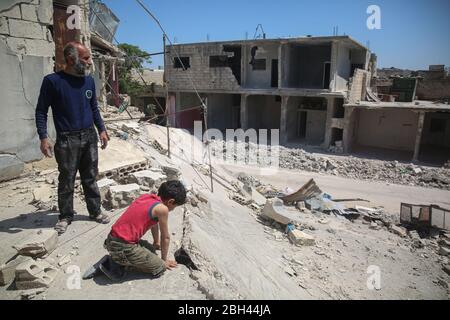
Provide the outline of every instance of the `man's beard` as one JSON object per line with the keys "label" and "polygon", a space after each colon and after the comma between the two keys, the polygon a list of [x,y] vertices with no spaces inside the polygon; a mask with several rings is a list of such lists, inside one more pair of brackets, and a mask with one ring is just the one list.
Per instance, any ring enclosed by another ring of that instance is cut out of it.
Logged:
{"label": "man's beard", "polygon": [[83,64],[77,59],[77,60],[73,66],[73,68],[77,75],[82,76],[86,76],[90,74],[90,72],[89,67]]}

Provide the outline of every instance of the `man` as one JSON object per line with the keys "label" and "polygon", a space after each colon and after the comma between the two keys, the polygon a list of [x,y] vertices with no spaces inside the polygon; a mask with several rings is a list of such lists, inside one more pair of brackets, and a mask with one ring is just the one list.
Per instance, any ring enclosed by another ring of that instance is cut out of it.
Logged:
{"label": "man", "polygon": [[64,233],[72,221],[75,213],[73,209],[73,197],[76,173],[79,171],[85,198],[90,218],[96,222],[106,224],[110,221],[107,215],[101,213],[101,202],[99,190],[96,181],[98,170],[98,140],[94,125],[96,126],[99,133],[102,149],[106,148],[109,138],[99,111],[96,96],[95,83],[89,72],[92,62],[89,50],[79,42],[69,42],[64,49],[64,56],[66,63],[65,70],[45,76],[43,80],[35,113],[37,130],[40,140],[40,150],[47,157],[52,157],[52,147],[49,141],[47,131],[47,115],[49,106],[52,107],[53,118],[57,136],[54,148],[55,157],[58,164],[59,175],[58,192],[59,220],[55,227],[59,234]]}

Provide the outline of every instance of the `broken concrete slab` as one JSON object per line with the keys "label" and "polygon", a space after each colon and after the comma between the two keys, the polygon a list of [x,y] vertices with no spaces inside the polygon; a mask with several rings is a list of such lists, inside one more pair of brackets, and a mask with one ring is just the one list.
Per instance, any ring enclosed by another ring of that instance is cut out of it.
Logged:
{"label": "broken concrete slab", "polygon": [[401,226],[391,225],[389,230],[396,234],[402,237],[406,237],[407,235],[407,229]]}
{"label": "broken concrete slab", "polygon": [[108,191],[106,195],[105,206],[109,208],[122,208],[128,206],[133,201],[140,195],[140,186],[135,183],[131,183],[133,184],[110,186]]}
{"label": "broken concrete slab", "polygon": [[298,220],[298,216],[289,211],[285,208],[282,200],[278,198],[270,199],[267,200],[262,212],[262,215],[266,217],[276,221],[284,225],[286,225],[294,221]]}
{"label": "broken concrete slab", "polygon": [[4,264],[0,265],[0,286],[4,286],[8,285],[14,281],[15,277],[15,271],[18,265],[19,265],[33,258],[29,257],[18,255],[18,256],[8,262]]}
{"label": "broken concrete slab", "polygon": [[313,236],[306,233],[297,229],[293,229],[288,232],[288,237],[291,241],[294,244],[298,246],[310,246],[315,244],[315,240]]}
{"label": "broken concrete slab", "polygon": [[237,193],[234,193],[231,198],[238,203],[244,206],[245,206],[251,203],[252,199],[251,201],[250,197],[245,197]]}
{"label": "broken concrete slab", "polygon": [[286,196],[282,197],[280,197],[284,202],[285,203],[292,203],[298,201],[303,201],[310,198],[320,195],[322,192],[315,182],[314,179],[311,179],[299,189],[295,192]]}
{"label": "broken concrete slab", "polygon": [[44,260],[29,260],[17,266],[15,274],[16,281],[16,285],[17,289],[22,290],[34,289],[39,288],[48,288],[55,278],[59,270]]}
{"label": "broken concrete slab", "polygon": [[167,180],[167,176],[162,173],[162,171],[146,170],[141,170],[143,171],[134,172],[129,175],[128,179],[129,183],[135,183],[143,186],[159,188],[159,187],[163,182]]}
{"label": "broken concrete slab", "polygon": [[59,259],[58,264],[60,266],[62,266],[71,262],[71,254],[66,254],[68,255],[65,255]]}
{"label": "broken concrete slab", "polygon": [[127,123],[123,123],[121,127],[122,131],[126,132],[130,134],[134,133],[139,134],[140,132],[139,123],[137,122],[125,122]]}
{"label": "broken concrete slab", "polygon": [[443,256],[449,256],[450,254],[450,247],[444,246],[446,245],[441,245],[439,248],[439,254]]}
{"label": "broken concrete slab", "polygon": [[13,246],[13,248],[17,250],[19,254],[24,256],[39,257],[49,254],[56,248],[58,241],[58,234],[56,230],[50,229],[41,229],[36,232],[33,232],[33,234],[21,243]]}

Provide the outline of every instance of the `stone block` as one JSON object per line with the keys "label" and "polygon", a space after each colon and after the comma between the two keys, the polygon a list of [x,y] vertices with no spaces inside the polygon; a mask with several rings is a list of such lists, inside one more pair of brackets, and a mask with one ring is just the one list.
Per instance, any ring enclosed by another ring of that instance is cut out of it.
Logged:
{"label": "stone block", "polygon": [[315,240],[313,236],[306,233],[297,229],[293,229],[288,232],[288,237],[292,242],[294,244],[298,246],[310,246],[315,244]]}
{"label": "stone block", "polygon": [[56,230],[50,229],[42,229],[34,233],[23,242],[19,244],[14,245],[13,248],[17,250],[19,254],[24,256],[39,257],[49,254],[56,248],[58,241],[58,234]]}
{"label": "stone block", "polygon": [[123,123],[121,129],[125,132],[129,133],[130,134],[134,133],[139,134],[140,132],[139,124],[136,122],[129,122],[127,123]]}
{"label": "stone block", "polygon": [[37,10],[37,15],[40,23],[48,25],[53,25],[53,1],[51,0],[40,0],[40,3]]}
{"label": "stone block", "polygon": [[39,56],[52,57],[55,55],[55,47],[54,43],[47,40],[29,39],[25,39],[26,51],[27,55]]}
{"label": "stone block", "polygon": [[17,266],[33,258],[28,257],[19,255],[14,259],[4,264],[0,265],[0,286],[4,286],[8,285],[14,281],[15,277],[15,273]]}
{"label": "stone block", "polygon": [[9,35],[9,28],[8,21],[6,17],[0,17],[0,34]]}
{"label": "stone block", "polygon": [[133,184],[110,186],[107,195],[106,193],[106,198],[105,205],[110,208],[122,208],[128,206],[133,201],[140,195],[140,188],[138,184],[133,183]]}
{"label": "stone block", "polygon": [[38,22],[37,12],[37,8],[35,5],[29,4],[21,4],[22,19],[25,20],[34,22]]}
{"label": "stone block", "polygon": [[10,18],[21,19],[20,5],[16,5],[9,10],[1,13],[2,15],[2,16]]}
{"label": "stone block", "polygon": [[262,214],[266,217],[276,221],[284,225],[286,225],[296,220],[297,220],[297,216],[286,209],[284,205],[282,200],[277,198],[272,199],[267,200],[263,209]]}
{"label": "stone block", "polygon": [[3,181],[12,179],[18,177],[23,172],[24,168],[24,163],[12,155],[11,155],[4,154],[0,155],[0,181]]}
{"label": "stone block", "polygon": [[129,182],[132,183],[136,183],[143,186],[153,187],[159,188],[159,187],[167,178],[167,176],[162,173],[162,171],[143,170],[141,171],[135,172],[130,174],[129,178]]}
{"label": "stone block", "polygon": [[46,39],[46,35],[43,28],[39,23],[28,21],[10,19],[9,21],[10,35],[13,37],[33,39]]}
{"label": "stone block", "polygon": [[39,288],[48,288],[55,278],[59,270],[47,262],[43,260],[30,260],[17,266],[15,274],[16,281],[16,285],[17,289],[22,290],[34,289]]}
{"label": "stone block", "polygon": [[403,227],[394,225],[391,225],[390,230],[391,231],[396,234],[402,237],[406,237],[407,235],[407,229]]}

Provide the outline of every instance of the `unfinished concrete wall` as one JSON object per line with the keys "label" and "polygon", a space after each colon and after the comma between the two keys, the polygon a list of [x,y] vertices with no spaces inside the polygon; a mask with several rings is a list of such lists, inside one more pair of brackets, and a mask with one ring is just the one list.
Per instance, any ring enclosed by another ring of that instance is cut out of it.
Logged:
{"label": "unfinished concrete wall", "polygon": [[350,76],[351,68],[351,62],[350,49],[344,44],[340,42],[336,42],[332,45],[335,46],[336,53],[337,55],[332,63],[336,63],[335,68],[336,72],[332,78],[334,83],[333,84],[334,91],[346,91],[348,88],[347,84]]}
{"label": "unfinished concrete wall", "polygon": [[247,106],[248,128],[259,129],[280,129],[281,104],[281,98],[277,98],[277,96],[267,95],[251,95],[247,97]]}
{"label": "unfinished concrete wall", "polygon": [[[39,141],[36,130],[34,113],[43,76],[52,72],[53,68],[53,58],[55,51],[55,47],[49,28],[53,22],[53,4],[51,0],[39,0],[19,1],[8,0],[0,2],[0,64],[2,77],[0,77],[0,94],[2,98],[0,125],[0,134],[2,138],[0,142],[0,180],[13,178],[22,172],[24,162],[36,160],[43,158],[39,149]],[[50,111],[49,118],[49,131],[51,138],[55,135]]]}
{"label": "unfinished concrete wall", "polygon": [[[166,62],[165,67],[166,77],[170,90],[174,91],[181,90],[193,90],[193,82],[198,90],[218,89],[225,90],[232,90],[240,87],[238,82],[230,67],[210,67],[210,56],[233,56],[233,52],[224,52],[222,44],[195,44],[193,45],[181,45],[167,46],[165,50],[169,52],[166,56]],[[184,60],[183,64],[187,70],[184,70],[178,61],[177,54]]]}
{"label": "unfinished concrete wall", "polygon": [[294,88],[319,89],[323,89],[324,85],[325,62],[331,62],[331,45],[308,45],[292,44],[294,45],[284,46],[282,50],[282,54],[285,60],[283,62],[284,66],[283,70],[282,83],[283,87]]}
{"label": "unfinished concrete wall", "polygon": [[425,145],[439,146],[444,147],[450,147],[450,113],[442,112],[443,113],[434,112],[432,113],[426,113],[424,123],[421,143]]}
{"label": "unfinished concrete wall", "polygon": [[392,110],[386,109],[382,110],[360,109],[358,118],[357,141],[358,145],[408,151],[414,150],[418,119],[418,114],[408,110]]}
{"label": "unfinished concrete wall", "polygon": [[[246,77],[243,86],[247,88],[271,88],[272,60],[278,60],[278,52],[279,44],[252,44],[244,47],[244,49],[246,52],[246,60],[244,61],[245,75]],[[253,66],[250,62],[252,61],[252,56],[251,54],[252,50],[255,52],[254,59],[265,59],[265,66],[264,70],[258,69]]]}
{"label": "unfinished concrete wall", "polygon": [[241,99],[240,95],[226,94],[208,94],[207,98],[208,108],[208,128],[215,128],[220,130],[231,129],[235,129],[239,127],[240,109],[240,103]]}

